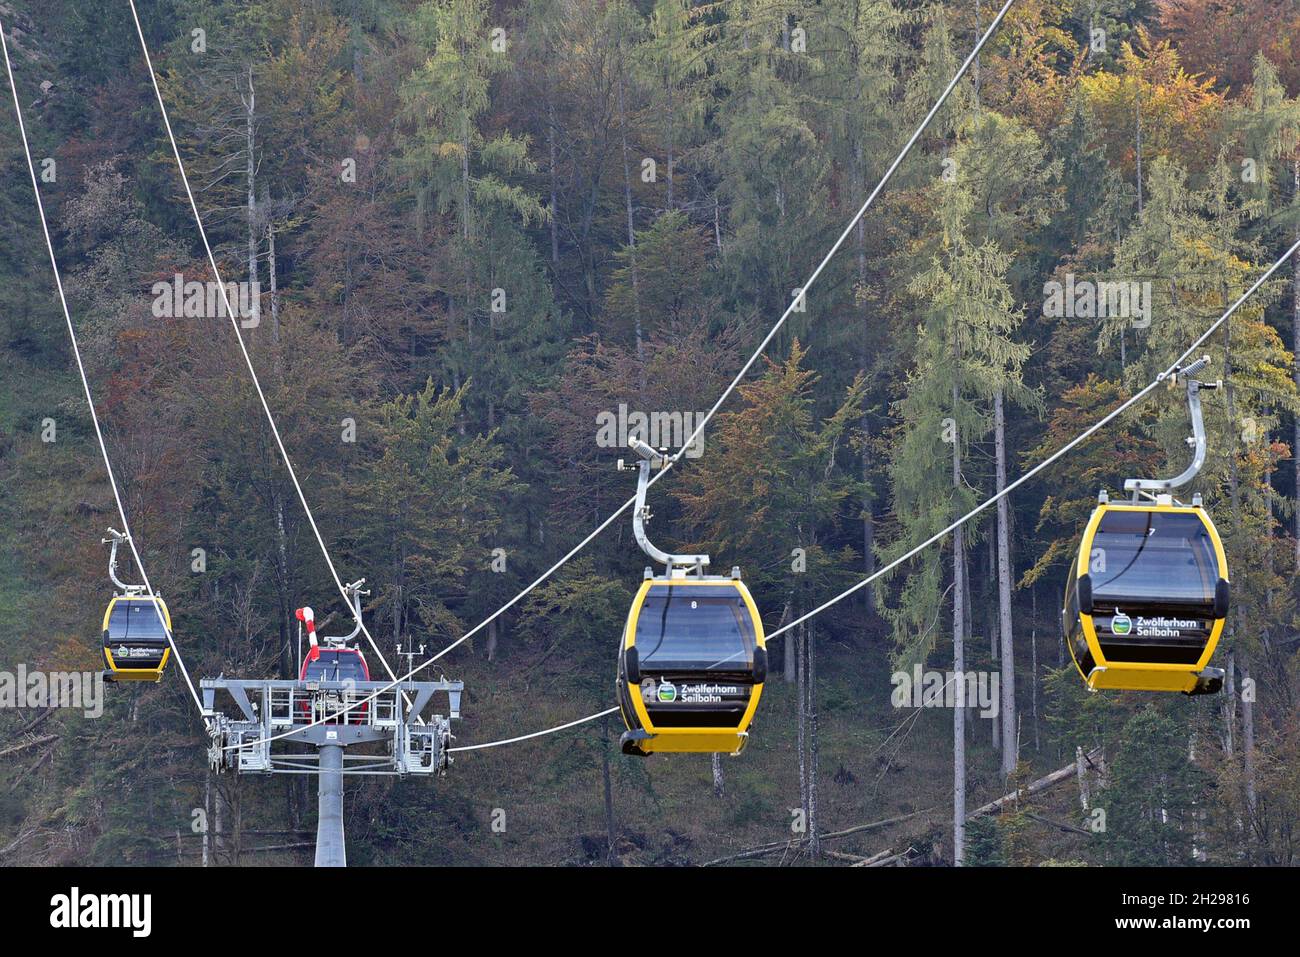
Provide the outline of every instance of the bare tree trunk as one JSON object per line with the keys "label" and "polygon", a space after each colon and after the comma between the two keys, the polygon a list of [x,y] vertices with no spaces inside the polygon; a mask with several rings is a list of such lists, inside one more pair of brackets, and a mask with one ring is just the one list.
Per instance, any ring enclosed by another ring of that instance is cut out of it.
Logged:
{"label": "bare tree trunk", "polygon": [[[1249,831],[1253,834],[1255,818],[1255,771],[1253,702],[1243,701],[1243,708],[1245,781]],[[1235,522],[1240,526],[1241,520],[1237,458],[1234,454],[1229,456],[1229,483],[1231,511]],[[1224,330],[1224,346],[1225,350],[1224,373],[1225,382],[1230,383],[1232,371],[1231,329],[1229,323]],[[1226,388],[1227,411],[1230,422],[1236,423],[1235,391],[1229,383]],[[1238,604],[1231,618],[1231,638],[1235,638],[1240,632],[1241,609]],[[1243,680],[1249,682],[1248,673],[1243,665]],[[1227,296],[1226,288],[1221,291]]]}
{"label": "bare tree trunk", "polygon": [[[274,223],[268,220],[267,228],[268,248],[268,271],[269,297],[271,309],[271,336],[273,344],[278,346],[280,342],[278,289],[276,252]],[[280,363],[280,355],[277,348],[275,356],[278,371]]]}
{"label": "bare tree trunk", "polygon": [[[460,141],[461,203],[460,213],[463,248],[456,257],[458,267],[463,274],[464,318],[466,341],[473,353],[475,312],[472,295],[472,254],[470,246],[475,225],[472,221],[470,159],[471,131],[471,112],[468,102],[468,84],[462,84],[460,102],[461,137]],[[463,436],[466,432],[463,411],[458,418],[458,433]],[[451,301],[452,297],[448,295],[449,303],[448,315],[450,320],[454,313]],[[459,53],[463,58],[469,55],[462,42]],[[459,390],[459,382],[455,387]]]}
{"label": "bare tree trunk", "polygon": [[817,646],[810,631],[808,638],[808,703],[809,743],[810,749],[808,773],[808,831],[810,839],[809,848],[815,861],[821,855],[821,814],[818,809],[817,790],[817,775],[821,760],[821,754],[817,739]]}
{"label": "bare tree trunk", "polygon": [[[1190,857],[1193,862],[1204,862],[1207,856],[1205,849],[1206,838],[1205,827],[1205,811],[1199,806],[1199,802],[1193,797],[1190,815],[1192,823],[1192,841]],[[1191,731],[1188,736],[1187,761],[1189,765],[1194,765],[1196,760],[1196,733]]]}
{"label": "bare tree trunk", "polygon": [[[1057,668],[1063,667],[1066,659],[1065,637],[1063,629],[1059,627],[1057,628],[1058,636],[1057,649],[1058,655]],[[1056,605],[1057,609],[1063,609],[1064,605],[1064,597],[1062,587],[1058,585],[1056,589],[1056,594],[1057,598]]]}
{"label": "bare tree trunk", "polygon": [[1223,743],[1224,752],[1230,758],[1235,754],[1236,699],[1236,675],[1235,650],[1229,650],[1227,657],[1227,664],[1224,685],[1224,696],[1222,713],[1224,722]]}
{"label": "bare tree trunk", "polygon": [[[865,200],[865,166],[861,139],[854,142],[852,176],[855,190],[852,204],[859,208]],[[866,274],[865,233],[865,216],[857,221],[854,232],[855,254],[858,280],[860,284],[865,282]]]}
{"label": "bare tree trunk", "polygon": [[405,556],[404,552],[398,552],[394,561],[391,599],[392,637],[394,648],[401,644],[402,637],[404,577],[404,568]]}
{"label": "bare tree trunk", "polygon": [[724,796],[725,786],[724,771],[720,753],[714,752],[711,756],[711,767],[714,793],[716,797],[720,798]]}
{"label": "bare tree trunk", "polygon": [[299,785],[304,782],[307,776],[289,776],[285,782],[287,819],[289,823],[289,829],[295,831],[301,829],[301,814],[299,802]]}
{"label": "bare tree trunk", "polygon": [[617,91],[624,179],[624,193],[626,212],[627,242],[633,295],[635,343],[640,388],[643,394],[646,386],[643,341],[643,326],[639,295],[639,281],[636,251],[634,216],[627,135],[627,125],[625,99],[625,75],[627,64],[622,46],[621,27],[618,44],[620,64]]}
{"label": "bare tree trunk", "polygon": [[604,807],[607,843],[607,863],[611,866],[618,866],[619,862],[615,850],[616,837],[613,804],[610,757],[609,715],[602,717],[602,779],[604,794]]}
{"label": "bare tree trunk", "polygon": [[1041,749],[1038,707],[1038,686],[1039,676],[1037,638],[1037,587],[1031,587],[1031,703],[1034,737],[1035,753]]}
{"label": "bare tree trunk", "polygon": [[[1224,347],[1225,351],[1224,374],[1226,406],[1229,422],[1234,423],[1238,421],[1235,403],[1235,390],[1232,384],[1233,361],[1231,333],[1231,323],[1224,325]],[[1239,471],[1236,453],[1228,455],[1229,471],[1230,505],[1234,520],[1240,528],[1241,517],[1240,510]],[[1225,301],[1229,296],[1229,290],[1225,286],[1220,289]]]}
{"label": "bare tree trunk", "polygon": [[[461,141],[460,145],[461,173],[461,204],[462,236],[468,244],[471,234],[470,211],[470,127],[470,111],[468,105],[468,89],[466,84],[462,84],[461,95]],[[466,305],[467,314],[471,312],[467,298]],[[467,52],[462,49],[461,53],[463,57]],[[466,274],[468,284],[468,270]]]}
{"label": "bare tree trunk", "polygon": [[1139,216],[1144,212],[1143,152],[1143,139],[1141,105],[1141,75],[1135,77],[1135,129],[1137,198]]}
{"label": "bare tree trunk", "polygon": [[806,714],[806,683],[807,679],[804,648],[805,638],[805,626],[801,625],[794,629],[797,664],[797,741],[800,802],[805,830],[808,826],[808,774],[806,741],[807,737]]}
{"label": "bare tree trunk", "polygon": [[[274,367],[278,376],[282,376],[282,358],[279,348],[280,340],[277,265],[274,224],[269,215],[271,206],[268,198],[260,212],[250,205],[249,216],[250,265],[251,281],[256,282],[256,242],[254,236],[255,220],[264,214],[267,218],[268,258],[268,277],[271,308],[271,332]],[[292,600],[289,589],[291,571],[283,499],[280,494],[275,495],[277,548],[280,570],[278,586],[280,590],[281,630],[285,640],[282,644],[281,661],[283,673],[298,677],[296,664],[292,671],[286,666],[289,659],[288,636],[293,633]],[[252,204],[253,189],[252,176],[253,132],[251,116],[253,98],[252,81],[250,72],[249,177],[249,199]],[[258,296],[254,294],[251,301],[255,304],[256,313],[260,318],[260,305]]]}
{"label": "bare tree trunk", "polygon": [[[1293,260],[1293,352],[1300,356],[1300,252]],[[1300,415],[1296,415],[1294,423],[1293,444],[1293,463],[1295,482],[1295,502],[1300,504],[1300,453]],[[1293,519],[1293,533],[1295,540],[1295,566],[1300,571],[1300,507],[1296,507]],[[1294,188],[1293,197],[1300,201],[1300,158],[1296,158],[1293,166]],[[1296,385],[1300,389],[1300,363],[1293,363],[1293,374]],[[1300,228],[1296,236],[1300,240]]]}
{"label": "bare tree trunk", "polygon": [[[869,491],[864,493],[862,500],[862,527],[863,571],[864,577],[871,577],[876,572],[876,557],[874,553],[874,520],[872,495]],[[870,488],[870,454],[865,444],[861,459],[861,472],[865,488]],[[870,586],[863,589],[865,607],[869,614],[876,612],[875,592]],[[865,413],[861,420],[861,428],[864,440],[869,440],[870,436],[868,419]]]}
{"label": "bare tree trunk", "polygon": [[212,774],[210,770],[205,779],[204,792],[204,803],[203,826],[201,842],[202,852],[202,867],[210,867],[210,836],[212,817],[211,785]]}
{"label": "bare tree trunk", "polygon": [[[866,578],[875,573],[873,497],[870,490],[870,419],[865,411],[859,421],[864,441],[860,464],[864,490],[861,504],[862,512],[863,573]],[[865,217],[857,222],[854,237],[858,285],[862,288],[866,281]],[[865,168],[862,145],[859,140],[854,146],[854,158],[852,174],[855,188],[854,204],[860,206],[865,190]],[[865,375],[868,363],[868,323],[864,315],[860,339],[859,373]],[[863,591],[866,610],[870,614],[876,611],[874,590],[866,587]]]}
{"label": "bare tree trunk", "polygon": [[218,859],[223,849],[224,842],[223,837],[223,811],[224,801],[221,787],[219,782],[213,793],[214,799],[213,815],[210,821],[213,835],[212,850],[212,855],[214,862]]}
{"label": "bare tree trunk", "polygon": [[963,574],[964,608],[963,631],[964,636],[968,637],[973,634],[973,624],[974,606],[972,582],[972,577],[970,573],[971,561],[969,552],[963,548]]}
{"label": "bare tree trunk", "polygon": [[1243,767],[1245,779],[1244,783],[1247,815],[1247,848],[1249,856],[1255,830],[1257,801],[1255,747],[1254,694],[1251,682],[1249,667],[1244,660],[1241,667],[1243,690],[1249,689],[1251,693],[1242,695],[1242,706]]}
{"label": "bare tree trunk", "polygon": [[676,151],[675,146],[676,130],[675,101],[670,83],[667,90],[667,110],[668,124],[667,149],[667,209],[671,212],[674,208],[675,199],[674,190]]}
{"label": "bare tree trunk", "polygon": [[[256,194],[256,116],[255,93],[252,65],[247,67],[247,98],[241,98],[245,107],[246,162],[247,184],[247,238],[248,278],[252,288],[258,281],[258,255],[260,227]],[[251,300],[253,307],[253,318],[261,318],[256,296]]]}
{"label": "bare tree trunk", "polygon": [[[796,638],[794,632],[787,632],[784,637],[783,660],[783,679],[786,684],[794,683],[796,679],[796,650],[795,646]],[[779,627],[782,627],[793,618],[793,598],[789,597],[785,605]]]}
{"label": "bare tree trunk", "polygon": [[[990,645],[991,661],[996,665],[999,660],[1001,652],[997,620],[997,611],[994,593],[996,585],[995,578],[995,571],[997,564],[994,537],[990,536],[987,540],[986,574],[983,579],[989,583],[988,592],[983,603],[985,616],[984,629]],[[992,749],[1000,755],[1002,748],[1003,726],[1000,702],[989,720],[991,732],[990,738]],[[978,709],[972,708],[968,718],[978,727]]]}
{"label": "bare tree trunk", "polygon": [[231,779],[232,798],[230,802],[233,815],[233,834],[231,844],[230,863],[237,868],[241,862],[243,830],[242,825],[242,792],[239,775],[233,775]]}
{"label": "bare tree trunk", "polygon": [[281,616],[280,626],[281,638],[281,667],[283,676],[297,678],[297,670],[292,658],[290,648],[290,638],[294,629],[293,601],[289,586],[291,574],[283,498],[278,490],[273,495],[275,506],[276,528],[277,566],[276,583]]}
{"label": "bare tree trunk", "polygon": [[[1019,758],[1018,749],[1019,741],[1015,694],[1014,642],[1012,627],[1011,587],[1010,518],[1008,499],[1004,497],[997,502],[997,568],[999,623],[1001,654],[1001,713],[1003,721],[1002,761],[1001,767],[1004,778],[1014,773]],[[995,428],[996,487],[999,494],[1007,485],[1005,418],[1003,390],[998,389],[994,396]]]}
{"label": "bare tree trunk", "polygon": [[723,251],[723,246],[720,225],[720,208],[716,192],[715,191],[713,198],[714,215],[713,220],[715,239],[715,244],[720,256]]}
{"label": "bare tree trunk", "polygon": [[557,181],[556,116],[555,112],[553,83],[548,72],[546,91],[547,100],[548,130],[547,136],[549,155],[550,209],[551,214],[549,226],[552,264],[554,268],[559,264]]}
{"label": "bare tree trunk", "polygon": [[[964,647],[965,603],[966,598],[964,525],[958,525],[953,531],[953,550],[954,600],[953,615],[954,669],[958,690],[953,715],[953,866],[962,866],[965,858],[966,779],[965,727],[966,705],[964,694],[965,651]],[[961,489],[962,476],[960,438],[955,436],[953,442],[952,465],[952,479],[955,494]],[[952,391],[953,409],[958,409],[959,391],[955,376]]]}

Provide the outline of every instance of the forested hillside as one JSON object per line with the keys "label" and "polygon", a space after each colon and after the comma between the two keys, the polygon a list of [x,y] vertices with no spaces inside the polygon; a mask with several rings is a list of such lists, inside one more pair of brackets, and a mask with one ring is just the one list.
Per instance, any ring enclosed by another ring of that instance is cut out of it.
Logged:
{"label": "forested hillside", "polygon": [[[140,17],[197,204],[226,282],[258,284],[259,309],[241,322],[252,359],[325,541],[345,581],[366,577],[365,621],[382,649],[440,651],[517,594],[634,493],[626,424],[654,413],[691,431],[793,299],[791,317],[692,451],[650,491],[655,541],[741,567],[769,630],[793,620],[908,550],[1017,477],[1153,379],[1300,237],[1300,9],[1293,0],[1020,0],[815,286],[799,289],[864,201],[1001,6],[988,0],[247,0],[137,0]],[[445,779],[349,778],[344,807],[351,864],[696,864],[760,849],[747,863],[836,865],[871,857],[899,864],[1295,864],[1300,847],[1297,621],[1300,259],[1293,260],[1207,342],[1209,458],[1195,484],[1224,538],[1234,605],[1214,662],[1228,673],[1220,696],[1085,691],[1061,636],[1062,587],[1098,490],[1185,468],[1189,422],[1182,392],[1161,390],[942,543],[772,643],[772,673],[744,754],[624,757],[617,714],[533,741],[458,755]],[[159,284],[212,279],[130,15],[120,0],[3,0],[0,11],[68,301],[135,537],[193,676],[296,677],[297,607],[310,604],[334,632],[350,622],[271,434],[228,319],[161,310]],[[315,779],[209,773],[205,735],[181,676],[155,684],[109,686],[103,715],[0,709],[0,864],[310,864]],[[108,582],[103,534],[118,518],[74,363],[8,94],[0,127],[0,668],[96,670]],[[611,707],[618,638],[646,562],[624,517],[541,586],[431,669],[466,682],[459,745],[545,729]],[[1002,679],[994,708],[915,707],[896,693],[895,672],[952,670],[957,642],[967,669]],[[968,812],[1064,767],[1050,787],[971,817],[959,854],[953,830],[955,719],[962,719]],[[1122,315],[1088,294],[1103,284],[1134,293]]]}

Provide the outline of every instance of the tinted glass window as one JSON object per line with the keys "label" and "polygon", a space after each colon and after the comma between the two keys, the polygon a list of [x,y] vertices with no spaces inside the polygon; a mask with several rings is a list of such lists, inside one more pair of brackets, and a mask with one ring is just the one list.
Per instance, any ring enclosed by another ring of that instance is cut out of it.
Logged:
{"label": "tinted glass window", "polygon": [[359,654],[355,652],[326,650],[321,652],[319,658],[308,663],[306,673],[306,680],[335,681],[364,681],[368,680],[363,663]]}
{"label": "tinted glass window", "polygon": [[654,585],[648,593],[637,620],[635,643],[641,667],[648,670],[743,671],[751,670],[756,640],[752,617],[743,599],[734,587]]}
{"label": "tinted glass window", "polygon": [[1104,515],[1093,542],[1089,563],[1095,605],[1107,601],[1151,599],[1184,602],[1213,602],[1219,571],[1212,540],[1199,516],[1192,513],[1164,513],[1133,511],[1110,511]]}
{"label": "tinted glass window", "polygon": [[153,603],[147,600],[135,601],[119,601],[114,605],[109,622],[109,636],[112,641],[132,640],[166,642],[166,633],[158,611]]}

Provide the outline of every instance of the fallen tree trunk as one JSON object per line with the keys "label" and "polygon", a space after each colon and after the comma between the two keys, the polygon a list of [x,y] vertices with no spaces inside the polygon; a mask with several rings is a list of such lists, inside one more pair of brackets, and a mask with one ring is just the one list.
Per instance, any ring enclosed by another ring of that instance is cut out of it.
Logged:
{"label": "fallen tree trunk", "polygon": [[869,867],[876,866],[887,860],[891,860],[897,856],[891,848],[886,850],[879,852],[853,865],[855,867]]}
{"label": "fallen tree trunk", "polygon": [[30,827],[22,830],[14,841],[0,849],[0,859],[15,851],[19,846],[32,837],[40,830],[36,827]]}
{"label": "fallen tree trunk", "polygon": [[[750,859],[784,851],[808,843],[807,837],[785,841],[778,841],[760,845],[742,852],[706,862],[700,866],[714,866],[734,861]],[[878,829],[902,822],[934,810],[934,808],[928,808],[904,815],[856,826],[833,832],[825,832],[818,836],[821,842],[871,830]]]}
{"label": "fallen tree trunk", "polygon": [[871,863],[852,866],[873,867],[885,867],[893,865],[897,863],[905,864],[908,858],[913,852],[913,848],[909,846],[906,850],[871,862]]}
{"label": "fallen tree trunk", "polygon": [[[966,820],[999,811],[1008,804],[1018,800],[1022,797],[1029,797],[1043,792],[1076,774],[1079,764],[1077,760],[1068,765],[1036,780],[1023,788],[1000,797],[967,814]],[[891,848],[882,851],[863,862],[852,865],[856,867],[879,866],[886,866],[905,856],[910,849],[897,855]],[[1075,830],[1080,833],[1091,834],[1084,829],[1047,820],[1031,813],[1030,817],[1048,824],[1068,830]],[[1095,748],[1083,757],[1091,765],[1095,767],[1094,759],[1101,760],[1102,748]]]}
{"label": "fallen tree trunk", "polygon": [[[1029,797],[1042,792],[1063,781],[1068,779],[1077,773],[1077,761],[1034,781],[1023,788],[1005,795],[980,807],[967,815],[967,820],[983,815],[1000,811],[1003,807],[1024,797]],[[1101,748],[1096,748],[1086,754],[1086,759],[1091,763],[1094,758],[1100,758]]]}
{"label": "fallen tree trunk", "polygon": [[56,708],[48,708],[25,726],[18,731],[19,735],[27,733],[32,731],[47,719],[55,712]]}
{"label": "fallen tree trunk", "polygon": [[833,859],[846,861],[856,866],[868,859],[858,855],[850,854],[827,849],[821,850],[824,855]]}
{"label": "fallen tree trunk", "polygon": [[[1078,765],[1077,761],[1034,781],[1022,788],[1002,796],[966,814],[966,820],[997,812],[1010,803],[1042,793],[1076,774]],[[794,840],[773,842],[706,862],[700,866],[708,867],[743,860],[754,859],[800,847],[808,843],[808,837]],[[902,822],[934,810],[928,808],[892,818],[822,834],[818,838],[823,841],[876,829]],[[905,857],[914,850],[910,847],[902,852],[886,849],[870,857],[856,861],[850,866],[859,867],[887,866]],[[1083,757],[1091,765],[1102,756],[1102,748],[1094,748]],[[1084,833],[1090,833],[1083,829],[1031,816],[1050,825]]]}
{"label": "fallen tree trunk", "polygon": [[15,778],[10,787],[8,793],[12,794],[16,793],[19,787],[26,778],[33,773],[50,760],[54,753],[55,749],[51,748],[39,757],[37,761],[24,770]]}
{"label": "fallen tree trunk", "polygon": [[934,810],[936,809],[932,807],[889,819],[851,827],[846,829],[821,835],[821,840],[836,838],[879,828],[902,822]]}
{"label": "fallen tree trunk", "polygon": [[52,742],[58,740],[59,735],[49,735],[42,737],[33,739],[23,743],[15,745],[0,751],[0,758],[43,744]]}

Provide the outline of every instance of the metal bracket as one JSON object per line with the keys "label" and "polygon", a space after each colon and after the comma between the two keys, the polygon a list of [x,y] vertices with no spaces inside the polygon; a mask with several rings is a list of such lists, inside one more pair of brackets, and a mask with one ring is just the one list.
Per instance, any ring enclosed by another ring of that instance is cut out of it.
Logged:
{"label": "metal bracket", "polygon": [[[650,542],[645,530],[645,523],[653,516],[645,502],[652,469],[661,469],[667,466],[671,460],[667,455],[652,448],[640,439],[634,437],[629,439],[628,445],[640,456],[638,483],[633,515],[634,536],[638,544],[651,559],[666,566],[667,574],[671,577],[675,568],[702,574],[711,561],[707,554],[674,554],[663,551]],[[622,469],[632,468],[620,459],[618,465]]]}
{"label": "metal bracket", "polygon": [[117,574],[117,553],[119,545],[124,542],[129,542],[129,536],[110,527],[106,530],[110,537],[102,540],[101,544],[111,544],[108,570],[110,578],[114,585],[122,591],[125,596],[134,596],[143,595],[146,591],[145,586],[128,584],[120,580]]}
{"label": "metal bracket", "polygon": [[344,591],[347,595],[354,610],[355,627],[350,633],[344,636],[330,637],[321,636],[319,640],[325,645],[331,647],[346,646],[360,634],[362,617],[361,596],[370,594],[370,590],[363,590],[361,586],[365,584],[366,579],[364,577],[344,586]]}
{"label": "metal bracket", "polygon": [[1154,499],[1160,493],[1168,493],[1173,489],[1188,484],[1199,472],[1205,463],[1207,443],[1199,391],[1217,389],[1222,386],[1222,379],[1215,382],[1203,382],[1191,377],[1206,367],[1211,361],[1209,356],[1205,355],[1188,366],[1176,369],[1171,380],[1171,388],[1175,387],[1181,377],[1185,385],[1193,433],[1186,441],[1193,449],[1193,460],[1182,473],[1168,479],[1127,479],[1124,483],[1124,490],[1132,493],[1132,499],[1135,503],[1142,494]]}

